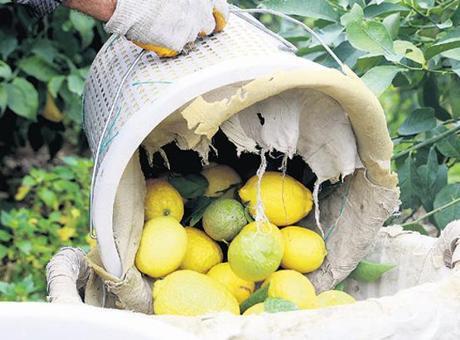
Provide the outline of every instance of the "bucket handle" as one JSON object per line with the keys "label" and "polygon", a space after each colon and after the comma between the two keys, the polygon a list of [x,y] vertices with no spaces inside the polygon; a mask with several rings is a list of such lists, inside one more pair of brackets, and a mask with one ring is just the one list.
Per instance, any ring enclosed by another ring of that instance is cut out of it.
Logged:
{"label": "bucket handle", "polygon": [[273,10],[260,8],[252,9],[242,9],[236,6],[231,5],[231,12],[246,21],[250,23],[264,32],[268,34],[282,42],[283,44],[287,45],[289,49],[295,52],[297,51],[297,48],[292,44],[286,40],[270,30],[258,21],[253,19],[252,17],[249,17],[243,14],[245,13],[254,14],[269,14],[280,17],[289,22],[299,25],[319,42],[330,56],[334,59],[344,73],[347,74],[347,67],[322,39],[316,32],[302,22],[291,17],[281,12]]}

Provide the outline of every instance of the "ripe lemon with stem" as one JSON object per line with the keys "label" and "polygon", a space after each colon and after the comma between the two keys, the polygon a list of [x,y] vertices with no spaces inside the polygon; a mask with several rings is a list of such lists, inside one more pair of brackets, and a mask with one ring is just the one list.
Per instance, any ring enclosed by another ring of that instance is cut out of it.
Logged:
{"label": "ripe lemon with stem", "polygon": [[224,262],[216,265],[210,269],[207,275],[220,283],[228,289],[237,300],[240,304],[248,298],[254,292],[255,286],[254,282],[245,280],[237,276],[232,270],[228,262]]}
{"label": "ripe lemon with stem", "polygon": [[180,222],[184,214],[184,204],[183,199],[178,191],[164,178],[160,178],[156,179],[151,179],[146,182],[146,194],[144,202],[145,206],[145,214],[146,220],[162,216],[171,216]]}

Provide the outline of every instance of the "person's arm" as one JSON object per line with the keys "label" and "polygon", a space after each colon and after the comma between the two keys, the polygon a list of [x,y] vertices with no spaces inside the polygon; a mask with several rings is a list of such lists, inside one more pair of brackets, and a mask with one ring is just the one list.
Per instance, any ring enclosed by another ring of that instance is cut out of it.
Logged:
{"label": "person's arm", "polygon": [[114,12],[116,7],[116,0],[100,0],[96,1],[92,0],[68,0],[63,2],[65,6],[79,11],[95,18],[101,21],[107,22],[110,18]]}
{"label": "person's arm", "polygon": [[116,0],[96,0],[98,1],[90,0],[17,0],[17,4],[22,4],[28,6],[36,16],[41,17],[51,13],[61,4],[67,7],[74,9],[105,22],[109,20],[116,8]]}

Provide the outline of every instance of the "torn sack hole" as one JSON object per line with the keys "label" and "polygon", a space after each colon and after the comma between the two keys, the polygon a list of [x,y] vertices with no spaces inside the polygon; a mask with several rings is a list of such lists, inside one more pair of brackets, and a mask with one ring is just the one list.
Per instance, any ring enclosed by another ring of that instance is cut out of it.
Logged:
{"label": "torn sack hole", "polygon": [[257,116],[259,119],[261,125],[263,126],[265,123],[265,119],[259,111],[257,114]]}

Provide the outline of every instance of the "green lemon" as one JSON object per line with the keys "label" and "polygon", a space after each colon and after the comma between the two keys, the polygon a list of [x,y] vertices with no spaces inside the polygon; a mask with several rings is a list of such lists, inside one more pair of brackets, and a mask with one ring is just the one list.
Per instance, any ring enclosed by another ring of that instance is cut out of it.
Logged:
{"label": "green lemon", "polygon": [[243,205],[234,199],[224,198],[215,201],[208,206],[205,211],[203,217],[203,226],[206,233],[215,240],[220,241],[231,241],[247,223]]}
{"label": "green lemon", "polygon": [[228,261],[233,272],[238,276],[245,280],[252,281],[260,281],[265,279],[279,267],[284,251],[283,237],[279,229],[273,224],[266,222],[252,222],[243,228],[241,232],[237,235],[231,243],[228,250]]}

